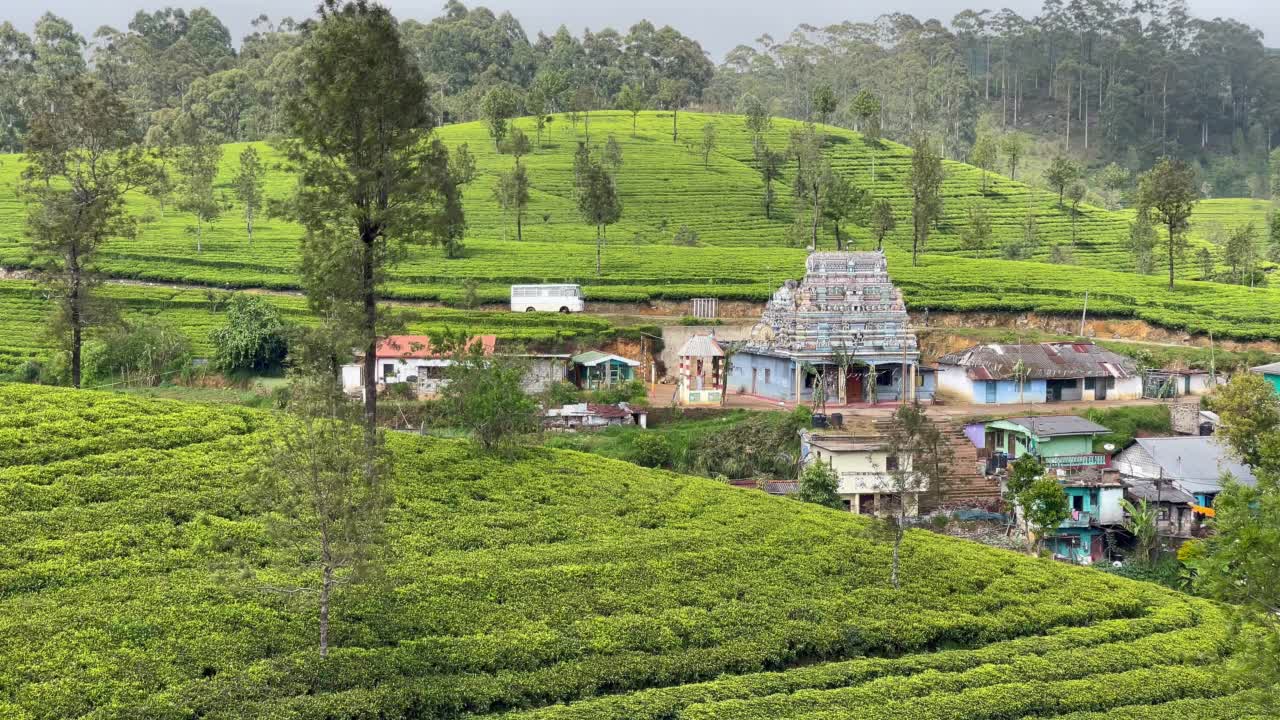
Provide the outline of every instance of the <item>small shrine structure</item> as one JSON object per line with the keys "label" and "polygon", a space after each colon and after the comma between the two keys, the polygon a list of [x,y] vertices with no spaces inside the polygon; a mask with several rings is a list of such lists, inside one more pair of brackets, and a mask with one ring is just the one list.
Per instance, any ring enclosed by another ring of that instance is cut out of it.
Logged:
{"label": "small shrine structure", "polygon": [[688,338],[677,353],[680,360],[677,397],[679,404],[687,406],[697,406],[720,405],[723,399],[725,363],[726,354],[713,335],[693,335]]}

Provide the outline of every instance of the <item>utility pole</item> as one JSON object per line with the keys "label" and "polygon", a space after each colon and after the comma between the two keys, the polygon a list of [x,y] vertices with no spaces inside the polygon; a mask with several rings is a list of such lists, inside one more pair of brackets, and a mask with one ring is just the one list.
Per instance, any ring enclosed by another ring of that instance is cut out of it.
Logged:
{"label": "utility pole", "polygon": [[1080,327],[1080,331],[1079,333],[1081,337],[1085,337],[1085,329],[1087,312],[1089,293],[1090,292],[1086,290],[1082,312]]}

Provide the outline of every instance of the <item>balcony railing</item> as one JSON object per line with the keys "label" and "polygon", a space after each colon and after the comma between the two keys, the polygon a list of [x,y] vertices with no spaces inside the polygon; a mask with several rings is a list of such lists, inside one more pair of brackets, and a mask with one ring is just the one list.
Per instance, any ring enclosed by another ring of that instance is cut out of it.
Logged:
{"label": "balcony railing", "polygon": [[1104,466],[1106,463],[1106,455],[1098,453],[1091,453],[1087,454],[1082,454],[1064,455],[1045,457],[1044,462],[1045,466],[1049,468],[1092,467]]}
{"label": "balcony railing", "polygon": [[1096,518],[1092,512],[1086,511],[1079,511],[1073,510],[1071,516],[1064,520],[1059,527],[1073,528],[1078,527],[1089,527]]}

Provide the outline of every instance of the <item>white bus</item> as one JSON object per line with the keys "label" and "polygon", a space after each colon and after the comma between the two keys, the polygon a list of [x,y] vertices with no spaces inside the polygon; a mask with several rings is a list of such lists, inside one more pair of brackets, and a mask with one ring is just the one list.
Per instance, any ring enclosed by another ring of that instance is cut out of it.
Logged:
{"label": "white bus", "polygon": [[511,310],[515,312],[525,312],[542,311],[567,313],[584,311],[584,304],[580,286],[575,284],[511,285]]}

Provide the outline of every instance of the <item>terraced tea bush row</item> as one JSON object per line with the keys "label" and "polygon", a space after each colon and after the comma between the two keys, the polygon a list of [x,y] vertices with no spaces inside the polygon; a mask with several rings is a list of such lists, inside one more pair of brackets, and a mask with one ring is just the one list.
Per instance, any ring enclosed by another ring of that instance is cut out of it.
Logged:
{"label": "terraced tea bush row", "polygon": [[[587,285],[588,299],[630,301],[710,296],[731,299],[763,300],[782,281],[802,273],[804,252],[783,242],[793,219],[788,181],[794,170],[789,163],[775,190],[779,201],[771,217],[765,217],[751,140],[741,117],[681,113],[682,135],[693,138],[708,121],[719,127],[719,147],[707,169],[695,151],[669,139],[670,115],[643,112],[635,138],[627,113],[596,112],[591,117],[590,143],[599,145],[610,134],[622,145],[624,160],[617,182],[625,209],[622,220],[608,231],[603,275],[594,273],[594,231],[579,220],[573,194],[572,155],[578,141],[588,139],[581,121],[575,134],[567,117],[557,116],[539,148],[525,159],[533,187],[522,243],[514,241],[513,224],[492,199],[492,186],[513,161],[496,152],[482,123],[469,123],[442,127],[439,135],[452,147],[466,143],[476,158],[479,177],[465,191],[469,227],[464,259],[448,260],[439,248],[416,248],[398,269],[390,289],[393,297],[461,303],[465,279],[477,280],[484,301],[504,301],[509,283],[573,281]],[[1153,292],[1159,280],[1124,272],[1134,267],[1126,249],[1130,215],[1084,205],[1078,218],[1058,207],[1053,195],[994,174],[984,196],[978,169],[948,161],[944,214],[926,249],[931,268],[951,267],[968,275],[964,290],[939,282],[929,287],[954,294],[953,307],[1022,310],[1028,302],[1014,297],[1003,307],[979,282],[988,277],[1018,277],[1042,286],[1070,290],[1086,282],[1140,295]],[[260,218],[250,246],[234,207],[206,231],[203,253],[196,253],[188,216],[139,195],[132,206],[147,221],[136,238],[113,241],[102,255],[101,267],[117,277],[215,286],[297,289],[298,227],[273,218]],[[886,241],[895,254],[890,269],[895,278],[912,275],[901,259],[910,245],[909,201],[904,180],[909,169],[910,149],[890,142],[870,143],[854,132],[825,127],[832,165],[858,184],[893,202],[899,225]],[[21,206],[14,194],[22,161],[12,157],[0,161],[0,266],[25,267],[30,261]],[[1051,266],[998,260],[1004,240],[1019,240],[1027,213],[1035,216],[1040,240],[1034,258],[1049,259],[1053,245],[1070,247],[1077,266]],[[995,233],[989,248],[975,253],[962,248],[960,238],[970,205],[987,206]],[[275,150],[264,144],[258,148],[269,168],[265,194],[281,199],[294,187]],[[229,184],[243,144],[225,146],[218,189],[230,196]],[[1152,310],[1151,319],[1169,327],[1211,328],[1216,319],[1162,315]],[[783,149],[799,124],[779,118],[765,138],[776,149]],[[700,247],[675,247],[671,240],[682,225],[698,233]],[[1178,261],[1182,276],[1199,277],[1193,252]],[[848,224],[856,248],[872,246],[867,230]],[[1254,322],[1262,326],[1277,325],[1274,315],[1257,314]],[[818,243],[823,250],[835,245],[825,229]],[[515,122],[533,137],[530,120]],[[1176,303],[1182,292],[1174,291],[1167,299]],[[1265,335],[1280,337],[1279,327]]]}
{"label": "terraced tea bush row", "polygon": [[[428,334],[450,329],[464,329],[475,334],[493,334],[510,343],[558,343],[562,341],[604,339],[646,328],[622,328],[601,317],[547,313],[505,313],[437,307],[414,307],[408,309],[408,331],[418,334]],[[121,310],[124,316],[133,318],[156,317],[173,324],[187,336],[197,357],[209,357],[213,352],[210,337],[213,330],[221,326],[228,295],[225,291],[108,284],[98,291]],[[45,323],[52,309],[39,287],[28,281],[0,280],[0,374],[11,372],[25,361],[47,356],[54,344],[45,332]],[[289,321],[304,325],[314,322],[301,296],[265,295]]]}
{"label": "terraced tea bush row", "polygon": [[[333,655],[321,663],[315,651],[315,609],[260,587],[294,585],[302,571],[279,563],[293,551],[273,544],[250,472],[279,429],[271,413],[36,386],[0,385],[0,458],[0,638],[0,714],[7,717],[408,718],[528,711],[533,717],[709,717],[720,702],[848,717],[840,702],[876,717],[953,717],[964,706],[987,718],[1221,696],[1236,690],[1216,663],[1229,622],[1216,606],[1156,587],[922,532],[909,533],[903,548],[903,590],[887,583],[891,552],[872,523],[848,514],[575,452],[533,449],[514,462],[480,456],[466,443],[397,435],[390,440],[396,463],[385,585],[353,587],[333,609]],[[59,452],[34,447],[39,437],[62,437]],[[1016,686],[999,679],[1008,672],[1023,677]],[[1084,695],[1090,680],[1105,689]]]}

